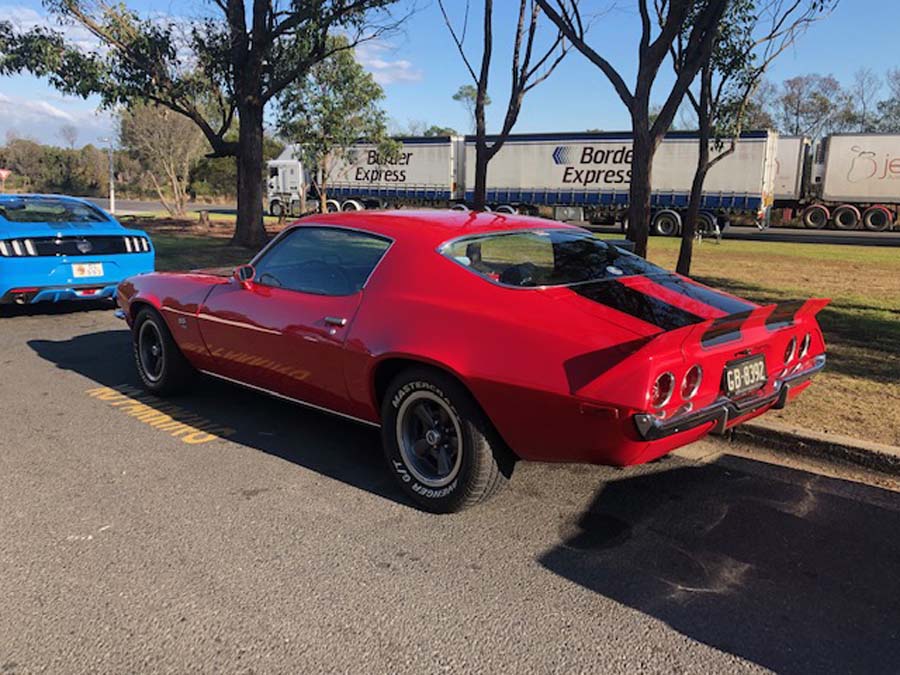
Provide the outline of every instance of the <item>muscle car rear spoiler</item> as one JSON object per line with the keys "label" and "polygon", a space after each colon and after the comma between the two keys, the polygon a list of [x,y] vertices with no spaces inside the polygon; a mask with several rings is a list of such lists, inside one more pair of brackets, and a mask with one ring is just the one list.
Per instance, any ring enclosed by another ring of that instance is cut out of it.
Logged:
{"label": "muscle car rear spoiler", "polygon": [[704,321],[660,334],[652,339],[653,349],[664,348],[680,349],[683,345],[698,343],[705,349],[740,339],[742,335],[749,333],[755,329],[763,327],[772,332],[794,325],[805,319],[812,318],[829,303],[831,299],[821,298],[806,299],[762,306],[746,311]]}

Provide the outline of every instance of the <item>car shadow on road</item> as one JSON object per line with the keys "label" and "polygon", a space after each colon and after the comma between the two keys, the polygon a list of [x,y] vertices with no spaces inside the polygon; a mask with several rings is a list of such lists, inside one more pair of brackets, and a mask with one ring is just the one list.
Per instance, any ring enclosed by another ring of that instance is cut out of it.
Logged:
{"label": "car shadow on road", "polygon": [[[234,430],[227,439],[298,465],[352,486],[405,505],[410,505],[394,482],[384,462],[377,430],[311,410],[203,376],[198,376],[188,392],[171,398],[141,397],[141,402],[151,407],[174,403],[188,414],[204,418],[213,427],[225,427]],[[132,358],[130,332],[124,329],[86,334],[62,341],[30,340],[28,344],[39,356],[62,369],[76,372],[100,385],[114,388],[129,387],[141,389]],[[166,434],[141,423],[140,432]]]}
{"label": "car shadow on road", "polygon": [[897,493],[756,462],[730,457],[709,465],[685,466],[627,477],[604,484],[585,513],[563,526],[560,544],[540,557],[544,567],[593,591],[660,620],[687,637],[782,673],[860,672],[865,673],[896,672],[900,659],[900,503]]}
{"label": "car shadow on road", "polygon": [[0,305],[0,319],[30,316],[46,316],[98,311],[111,311],[114,306],[109,300],[77,300],[79,301],[45,302],[24,305],[8,304]]}

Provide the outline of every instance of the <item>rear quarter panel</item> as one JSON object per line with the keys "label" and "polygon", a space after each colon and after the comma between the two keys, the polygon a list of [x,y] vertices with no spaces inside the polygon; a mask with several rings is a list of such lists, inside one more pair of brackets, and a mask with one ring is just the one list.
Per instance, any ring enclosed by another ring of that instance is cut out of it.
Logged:
{"label": "rear quarter panel", "polygon": [[[373,386],[375,368],[386,358],[408,358],[449,370],[467,386],[507,443],[522,458],[536,460],[602,461],[606,451],[612,452],[624,427],[625,411],[603,411],[603,401],[586,392],[594,388],[598,377],[620,384],[606,389],[610,405],[624,407],[646,396],[646,376],[640,375],[644,367],[627,357],[646,343],[646,338],[597,316],[572,302],[558,302],[558,289],[541,290],[504,288],[486,281],[436,252],[419,253],[398,241],[369,283],[348,340],[347,381],[351,399],[363,418],[379,419]],[[582,403],[596,406],[586,412]]]}

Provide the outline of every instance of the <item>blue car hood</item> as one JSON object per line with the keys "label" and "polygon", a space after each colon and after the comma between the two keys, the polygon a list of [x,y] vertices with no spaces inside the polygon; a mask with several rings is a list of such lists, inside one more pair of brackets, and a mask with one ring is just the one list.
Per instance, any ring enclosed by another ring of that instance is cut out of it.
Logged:
{"label": "blue car hood", "polygon": [[9,221],[0,218],[0,238],[19,238],[55,236],[59,234],[66,237],[79,236],[95,236],[135,234],[139,231],[125,229],[118,222],[79,222],[75,223],[61,222],[46,223],[34,222],[21,223]]}

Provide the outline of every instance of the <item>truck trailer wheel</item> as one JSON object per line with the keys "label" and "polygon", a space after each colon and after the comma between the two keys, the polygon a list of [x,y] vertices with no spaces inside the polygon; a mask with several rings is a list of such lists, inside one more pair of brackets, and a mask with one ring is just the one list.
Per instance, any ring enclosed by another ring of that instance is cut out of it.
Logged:
{"label": "truck trailer wheel", "polygon": [[653,218],[652,225],[652,231],[657,234],[663,236],[677,236],[681,230],[682,226],[682,220],[680,214],[674,211],[668,210],[664,210],[656,213]]}
{"label": "truck trailer wheel", "polygon": [[284,209],[283,204],[279,201],[274,201],[269,204],[269,211],[270,215],[276,217],[280,218],[284,213]]}
{"label": "truck trailer wheel", "polygon": [[341,206],[341,211],[346,212],[359,211],[364,210],[363,204],[359,201],[350,199],[345,201]]}
{"label": "truck trailer wheel", "polygon": [[818,204],[807,206],[803,213],[801,219],[804,227],[812,229],[822,229],[827,225],[830,215],[827,209],[823,206]]}
{"label": "truck trailer wheel", "polygon": [[838,229],[845,230],[854,230],[858,228],[861,221],[861,216],[859,210],[854,206],[845,204],[834,210],[833,217],[833,222]]}
{"label": "truck trailer wheel", "polygon": [[335,200],[329,199],[326,202],[326,211],[330,213],[341,212],[341,207],[340,203]]}
{"label": "truck trailer wheel", "polygon": [[867,209],[863,215],[863,223],[866,229],[873,231],[884,231],[889,229],[894,219],[892,214],[885,206],[874,206]]}
{"label": "truck trailer wheel", "polygon": [[504,204],[496,207],[495,212],[497,213],[513,215],[517,214],[518,210],[513,206]]}

